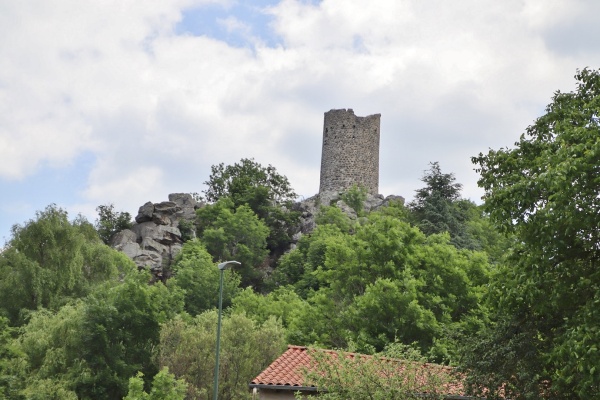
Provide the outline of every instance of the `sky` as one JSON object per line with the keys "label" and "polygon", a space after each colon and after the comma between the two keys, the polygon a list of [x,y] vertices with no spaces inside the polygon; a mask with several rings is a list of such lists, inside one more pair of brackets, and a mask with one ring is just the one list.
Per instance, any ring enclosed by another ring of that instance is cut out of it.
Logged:
{"label": "sky", "polygon": [[80,214],[94,223],[97,206],[110,204],[135,216],[143,203],[167,201],[169,193],[202,193],[212,165],[251,158],[263,165],[271,165],[287,177],[301,199],[318,193],[324,111],[351,107],[359,117],[381,113],[380,194],[401,195],[409,201],[423,184],[420,179],[431,162],[438,161],[444,173],[453,173],[463,186],[462,196],[480,204],[482,193],[470,158],[490,149],[511,146],[534,120],[541,116],[556,91],[574,91],[576,69],[600,67],[600,2],[593,0],[374,0],[279,0],[97,0],[0,0],[0,246],[10,238],[10,226],[35,219],[36,213],[52,203],[68,211],[71,219]]}

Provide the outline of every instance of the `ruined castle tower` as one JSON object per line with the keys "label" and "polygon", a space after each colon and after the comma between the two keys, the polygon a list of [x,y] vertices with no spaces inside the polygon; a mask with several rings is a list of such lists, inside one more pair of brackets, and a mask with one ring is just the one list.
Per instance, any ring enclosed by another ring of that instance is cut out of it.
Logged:
{"label": "ruined castle tower", "polygon": [[346,190],[355,184],[365,187],[369,193],[374,195],[378,194],[379,170],[380,114],[371,115],[366,117],[355,116],[353,109],[339,109],[326,112],[324,118],[323,139],[319,195],[328,192],[338,192]]}

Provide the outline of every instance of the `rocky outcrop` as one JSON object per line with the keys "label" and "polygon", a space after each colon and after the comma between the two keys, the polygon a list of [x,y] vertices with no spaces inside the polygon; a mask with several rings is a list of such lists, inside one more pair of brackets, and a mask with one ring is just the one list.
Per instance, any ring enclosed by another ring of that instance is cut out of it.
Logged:
{"label": "rocky outcrop", "polygon": [[[134,223],[131,229],[124,230],[116,234],[111,241],[111,246],[124,253],[133,260],[140,269],[148,269],[158,278],[166,278],[164,274],[181,249],[183,241],[180,226],[193,226],[196,216],[195,211],[204,205],[195,200],[190,194],[184,193],[169,194],[169,200],[158,203],[147,202],[140,207]],[[193,229],[189,234],[193,235]]]}
{"label": "rocky outcrop", "polygon": [[[159,279],[168,279],[168,272],[173,261],[181,249],[185,237],[194,237],[195,227],[196,210],[205,205],[196,201],[190,194],[178,193],[168,195],[170,200],[158,203],[147,202],[140,207],[133,226],[116,234],[111,241],[111,246],[124,253],[135,262],[138,268],[150,270]],[[325,192],[293,204],[293,210],[300,212],[300,220],[294,231],[289,250],[295,248],[297,243],[303,235],[311,233],[316,227],[315,221],[319,208],[323,205],[335,205],[348,215],[352,219],[358,218],[355,211],[341,200],[341,192]],[[388,205],[393,201],[405,202],[401,196],[386,196],[368,194],[363,206],[365,212],[373,211]],[[181,229],[192,230],[183,235]]]}
{"label": "rocky outcrop", "polygon": [[[358,218],[356,212],[341,199],[342,192],[329,191],[311,197],[294,204],[294,211],[298,211],[301,213],[300,222],[295,233],[292,237],[293,241],[291,245],[290,250],[294,248],[302,235],[308,234],[313,231],[316,225],[315,219],[319,209],[322,205],[334,205],[338,207],[352,219]],[[368,194],[363,206],[364,211],[369,212],[374,211],[387,206],[392,202],[399,202],[404,205],[405,199],[401,196],[392,195],[385,197],[382,195],[374,195]]]}

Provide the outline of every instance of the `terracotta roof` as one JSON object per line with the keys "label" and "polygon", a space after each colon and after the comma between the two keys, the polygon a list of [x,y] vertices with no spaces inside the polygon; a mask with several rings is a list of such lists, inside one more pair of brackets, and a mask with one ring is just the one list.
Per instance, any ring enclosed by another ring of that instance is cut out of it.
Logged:
{"label": "terracotta roof", "polygon": [[[288,349],[278,358],[263,371],[250,383],[249,387],[271,387],[279,389],[302,390],[316,390],[315,386],[305,382],[303,371],[310,370],[314,363],[307,347],[301,346],[288,345]],[[433,373],[437,375],[443,375],[447,382],[444,389],[448,398],[453,398],[460,399],[469,397],[464,397],[463,383],[455,377],[452,377],[452,368],[430,363],[417,363],[417,370],[421,370],[424,372],[415,378],[426,387],[426,376]],[[362,354],[346,352],[342,353],[345,357],[353,359],[358,357],[367,359],[374,356],[368,356]],[[400,372],[403,369],[407,362],[397,359],[387,358],[383,360],[393,363],[398,363]],[[322,351],[336,356],[340,353],[330,350],[325,350],[313,349],[310,351]]]}
{"label": "terracotta roof", "polygon": [[270,385],[279,386],[302,387],[304,382],[302,372],[303,368],[308,368],[311,364],[311,358],[307,352],[307,347],[300,346],[288,345],[288,349],[253,380],[250,385]]}

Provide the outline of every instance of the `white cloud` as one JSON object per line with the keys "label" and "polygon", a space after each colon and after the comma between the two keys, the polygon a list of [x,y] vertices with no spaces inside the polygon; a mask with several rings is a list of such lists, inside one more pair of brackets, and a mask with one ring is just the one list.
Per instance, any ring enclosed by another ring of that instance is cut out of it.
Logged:
{"label": "white cloud", "polygon": [[[318,3],[284,0],[266,10],[282,45],[268,47],[255,36],[259,30],[238,15],[216,21],[238,35],[245,35],[253,48],[241,48],[228,43],[226,38],[174,34],[174,27],[188,9],[200,10],[207,4],[220,4],[228,10],[235,6],[231,1],[130,1],[96,2],[34,0],[3,3],[0,15],[0,164],[0,180],[25,180],[41,168],[67,168],[82,152],[92,152],[96,159],[83,192],[73,194],[73,206],[89,210],[108,202],[134,213],[143,202],[165,200],[169,192],[200,191],[212,164],[237,162],[241,157],[253,157],[260,163],[273,165],[289,177],[297,192],[307,197],[317,192],[323,112],[333,108],[353,108],[358,115],[382,113],[381,193],[412,196],[429,161],[440,161],[443,170],[456,173],[467,197],[479,196],[469,157],[491,148],[510,145],[543,109],[555,89],[572,90],[575,68],[599,65],[600,45],[588,42],[568,46],[577,36],[578,20],[599,10],[592,2],[559,0],[456,1],[382,0],[369,4],[356,0],[325,0]],[[580,28],[592,33],[594,25],[587,23]]]}

